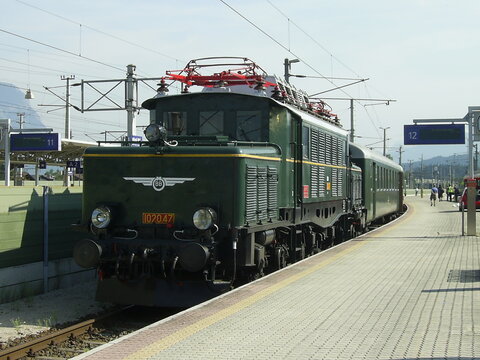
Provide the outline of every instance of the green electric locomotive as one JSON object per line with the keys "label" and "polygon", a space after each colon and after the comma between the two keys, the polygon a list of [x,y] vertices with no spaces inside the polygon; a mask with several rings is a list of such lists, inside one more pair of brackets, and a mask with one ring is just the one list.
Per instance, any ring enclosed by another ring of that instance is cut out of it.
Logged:
{"label": "green electric locomotive", "polygon": [[[235,69],[204,76],[198,72],[210,66],[202,63],[211,59],[192,60],[182,72],[167,72],[166,80],[177,80],[184,84],[182,94],[169,95],[163,80],[156,96],[141,105],[150,111],[150,125],[145,129],[146,142],[131,144],[142,146],[94,147],[87,149],[84,155],[84,188],[81,227],[91,234],[75,246],[74,259],[83,267],[96,267],[98,271],[97,300],[109,302],[159,306],[188,306],[199,303],[231,289],[235,283],[251,280],[354,236],[376,220],[401,211],[401,168],[393,166],[389,160],[356,147],[351,156],[347,133],[322,102],[313,102],[302,92],[276,78],[270,78],[255,64],[247,59],[228,59]],[[388,197],[382,187],[374,196],[365,186],[376,186],[376,171],[383,166],[396,175],[389,176]],[[206,91],[188,93],[188,86],[201,85]]]}

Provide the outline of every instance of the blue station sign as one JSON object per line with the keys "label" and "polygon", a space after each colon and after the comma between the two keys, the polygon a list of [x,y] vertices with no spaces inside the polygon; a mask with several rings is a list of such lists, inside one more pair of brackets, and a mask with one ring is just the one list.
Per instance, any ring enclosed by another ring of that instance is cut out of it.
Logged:
{"label": "blue station sign", "polygon": [[10,149],[12,152],[17,151],[61,151],[61,141],[59,133],[23,133],[21,134],[12,134],[10,137]]}
{"label": "blue station sign", "polygon": [[432,125],[404,125],[404,145],[432,145],[455,144],[465,144],[465,125],[461,124],[436,124]]}

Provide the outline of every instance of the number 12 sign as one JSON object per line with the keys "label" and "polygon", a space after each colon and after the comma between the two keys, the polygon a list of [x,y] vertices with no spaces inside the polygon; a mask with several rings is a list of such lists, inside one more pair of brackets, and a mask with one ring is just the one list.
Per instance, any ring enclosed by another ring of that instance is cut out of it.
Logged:
{"label": "number 12 sign", "polygon": [[462,124],[436,124],[432,125],[404,125],[404,145],[431,145],[454,144],[465,144],[465,126]]}

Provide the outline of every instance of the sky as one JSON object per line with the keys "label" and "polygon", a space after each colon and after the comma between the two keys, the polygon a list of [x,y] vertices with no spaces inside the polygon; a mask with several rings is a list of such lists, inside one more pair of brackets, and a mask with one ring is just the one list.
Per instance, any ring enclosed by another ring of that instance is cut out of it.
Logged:
{"label": "sky", "polygon": [[[60,80],[62,75],[75,75],[74,83],[81,80],[124,79],[127,64],[135,64],[138,77],[161,77],[168,70],[182,69],[190,59],[213,56],[240,56],[252,59],[270,74],[283,75],[285,58],[301,60],[293,65],[290,73],[311,76],[310,78],[291,78],[291,83],[310,94],[323,92],[355,81],[325,78],[369,79],[358,84],[323,93],[321,97],[391,100],[387,106],[385,101],[355,100],[354,114],[356,142],[375,147],[382,152],[383,128],[387,128],[387,150],[397,161],[400,147],[403,143],[403,127],[414,119],[431,118],[462,118],[471,106],[480,105],[477,95],[476,72],[480,63],[480,28],[478,21],[480,2],[475,0],[449,1],[439,0],[367,1],[343,0],[184,0],[180,1],[162,0],[86,0],[82,1],[60,0],[3,0],[0,15],[0,83],[14,85],[24,90],[30,87],[36,96],[29,103],[42,117],[45,126],[64,132],[64,109],[58,109],[63,102],[43,88],[47,87],[58,95],[64,96],[66,80]],[[105,131],[126,131],[126,111],[82,112],[72,110],[71,126],[74,140],[101,140]],[[421,155],[425,157],[466,153],[466,145],[442,146],[403,146],[402,161],[418,161]],[[346,100],[326,100],[339,117],[344,128],[350,129],[350,102]],[[0,109],[16,121],[18,112],[26,112],[26,128],[29,122],[28,108],[14,107],[0,99]],[[152,88],[141,85],[139,91],[140,103],[156,94]],[[81,87],[71,87],[72,104],[81,106]],[[112,100],[123,104],[123,89],[117,87],[109,95]],[[88,87],[84,94],[86,105],[98,98],[96,91]],[[149,117],[146,110],[141,110],[137,118],[137,126],[147,125]],[[114,84],[98,86],[103,91],[110,89]],[[104,97],[99,104],[112,105]],[[148,82],[155,89],[155,82]]]}

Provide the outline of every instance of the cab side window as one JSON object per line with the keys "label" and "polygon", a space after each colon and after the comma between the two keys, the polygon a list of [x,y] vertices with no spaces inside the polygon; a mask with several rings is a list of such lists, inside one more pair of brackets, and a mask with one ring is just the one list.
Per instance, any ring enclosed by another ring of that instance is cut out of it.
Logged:
{"label": "cab side window", "polygon": [[236,136],[237,140],[246,141],[261,141],[261,132],[262,126],[261,115],[261,111],[236,111],[237,128],[237,132]]}
{"label": "cab side window", "polygon": [[203,111],[199,113],[199,135],[224,135],[224,111]]}
{"label": "cab side window", "polygon": [[165,112],[163,118],[163,125],[167,130],[168,135],[185,135],[187,132],[187,112]]}

